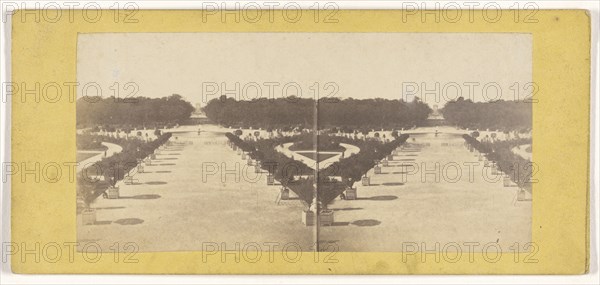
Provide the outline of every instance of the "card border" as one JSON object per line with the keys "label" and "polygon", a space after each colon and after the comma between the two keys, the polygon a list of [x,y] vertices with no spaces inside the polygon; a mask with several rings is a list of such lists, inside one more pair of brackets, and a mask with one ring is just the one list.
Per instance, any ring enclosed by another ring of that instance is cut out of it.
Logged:
{"label": "card border", "polygon": [[[77,33],[102,32],[425,32],[491,32],[530,33],[533,37],[533,81],[541,87],[540,102],[533,106],[533,128],[534,152],[548,155],[537,155],[535,161],[540,167],[540,182],[534,186],[533,219],[533,240],[540,248],[537,264],[515,263],[507,253],[497,264],[477,258],[474,262],[443,263],[424,262],[412,257],[403,263],[401,253],[337,253],[338,263],[314,263],[312,254],[295,263],[278,260],[253,264],[229,262],[203,263],[200,252],[138,253],[140,262],[136,264],[115,264],[109,257],[98,263],[91,264],[76,256],[75,261],[61,260],[56,263],[21,262],[21,256],[12,256],[12,268],[15,273],[74,273],[221,274],[578,274],[585,273],[589,265],[589,247],[590,63],[590,19],[586,10],[541,10],[538,14],[539,23],[515,23],[513,18],[501,18],[496,24],[478,20],[470,24],[468,19],[455,23],[413,20],[403,23],[401,10],[343,10],[338,13],[339,22],[334,24],[316,23],[309,17],[294,23],[282,21],[271,23],[264,21],[258,23],[240,22],[202,21],[202,12],[189,10],[140,10],[138,24],[115,23],[111,17],[104,17],[96,24],[83,21],[50,23],[21,22],[18,11],[12,21],[12,81],[33,84],[37,82],[75,82]],[[12,242],[21,244],[73,242],[75,238],[74,207],[75,195],[74,184],[62,181],[55,183],[24,183],[12,178]],[[12,161],[17,163],[31,161],[74,161],[75,134],[74,102],[22,102],[12,99]],[[567,148],[572,150],[568,155],[562,151]],[[53,149],[52,153],[42,153],[46,149]]]}

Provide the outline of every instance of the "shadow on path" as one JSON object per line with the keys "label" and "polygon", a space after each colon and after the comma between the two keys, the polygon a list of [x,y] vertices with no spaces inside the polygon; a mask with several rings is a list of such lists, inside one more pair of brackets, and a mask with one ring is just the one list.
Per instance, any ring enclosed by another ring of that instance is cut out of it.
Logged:
{"label": "shadow on path", "polygon": [[151,199],[157,199],[161,198],[161,196],[156,194],[143,194],[145,195],[127,196],[122,196],[118,198],[121,199],[138,199],[142,200]]}
{"label": "shadow on path", "polygon": [[136,218],[128,218],[124,219],[121,219],[114,221],[114,223],[122,225],[133,225],[140,224],[144,222],[144,220]]}
{"label": "shadow on path", "polygon": [[385,173],[381,173],[384,174],[407,174],[407,172],[387,172]]}
{"label": "shadow on path", "polygon": [[116,206],[114,207],[104,207],[94,208],[97,210],[108,210],[119,209],[123,209],[127,207],[121,206]]}
{"label": "shadow on path", "polygon": [[357,210],[361,210],[364,208],[356,207],[349,207],[345,208],[341,208],[333,209],[331,210],[338,211],[344,211]]}
{"label": "shadow on path", "polygon": [[366,200],[383,201],[388,201],[397,199],[399,197],[392,195],[383,195],[381,196],[376,196],[365,198],[357,198],[357,200]]}
{"label": "shadow on path", "polygon": [[364,220],[360,220],[354,221],[350,224],[357,226],[364,227],[376,226],[381,224],[381,221],[372,219],[366,219]]}
{"label": "shadow on path", "polygon": [[382,183],[382,185],[387,186],[400,186],[404,185],[404,183],[396,182],[391,182],[387,183]]}

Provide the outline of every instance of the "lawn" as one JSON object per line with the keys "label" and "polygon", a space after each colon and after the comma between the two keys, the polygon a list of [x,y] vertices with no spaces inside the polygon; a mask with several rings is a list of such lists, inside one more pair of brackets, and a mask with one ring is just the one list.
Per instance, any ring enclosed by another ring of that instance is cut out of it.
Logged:
{"label": "lawn", "polygon": [[339,145],[339,140],[335,138],[327,136],[323,136],[318,140],[318,144],[315,144],[314,136],[309,133],[298,136],[297,140],[290,146],[290,150],[295,151],[307,151],[317,149],[320,151],[337,152],[342,152],[346,149]]}
{"label": "lawn", "polygon": [[[317,162],[320,162],[337,155],[340,153],[319,153]],[[301,152],[297,151],[296,153],[309,158],[315,160],[316,154],[316,152]]]}

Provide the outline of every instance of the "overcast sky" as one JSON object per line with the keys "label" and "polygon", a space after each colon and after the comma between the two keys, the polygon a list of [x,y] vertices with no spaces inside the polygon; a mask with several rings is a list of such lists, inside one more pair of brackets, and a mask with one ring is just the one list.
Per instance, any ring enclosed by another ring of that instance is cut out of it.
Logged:
{"label": "overcast sky", "polygon": [[[120,96],[130,94],[135,88],[124,90],[125,83],[133,81],[138,88],[136,96],[159,97],[179,94],[194,104],[204,102],[221,95],[224,88],[229,90],[229,95],[241,98],[289,96],[301,92],[302,98],[314,97],[317,89],[321,97],[331,94],[335,97],[409,99],[415,94],[431,106],[436,105],[442,106],[449,99],[453,99],[460,95],[479,101],[489,100],[500,97],[512,101],[517,93],[521,97],[525,95],[524,85],[532,80],[532,40],[530,34],[500,33],[294,33],[102,33],[98,34],[80,34],[78,38],[77,75],[79,84],[94,82],[101,87],[103,96],[112,96],[115,82],[120,83]],[[517,82],[522,92],[515,93]],[[94,95],[93,89],[88,89],[88,95]],[[431,90],[426,95],[423,89]]]}

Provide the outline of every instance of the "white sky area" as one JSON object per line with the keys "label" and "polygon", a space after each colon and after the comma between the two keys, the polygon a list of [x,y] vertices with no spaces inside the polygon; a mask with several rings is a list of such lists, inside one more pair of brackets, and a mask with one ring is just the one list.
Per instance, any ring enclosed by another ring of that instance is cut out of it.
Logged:
{"label": "white sky area", "polygon": [[[77,79],[80,84],[79,96],[96,94],[96,88],[82,88],[86,85],[99,87],[104,97],[114,95],[118,83],[120,98],[133,94],[153,98],[179,94],[194,104],[206,102],[223,94],[240,99],[285,97],[297,94],[304,98],[332,96],[340,98],[382,98],[411,100],[416,95],[429,105],[442,107],[447,100],[462,96],[476,101],[524,99],[531,91],[526,84],[532,81],[532,39],[530,34],[503,33],[261,33],[99,33],[78,35]],[[125,87],[127,82],[133,82],[134,86]]]}

